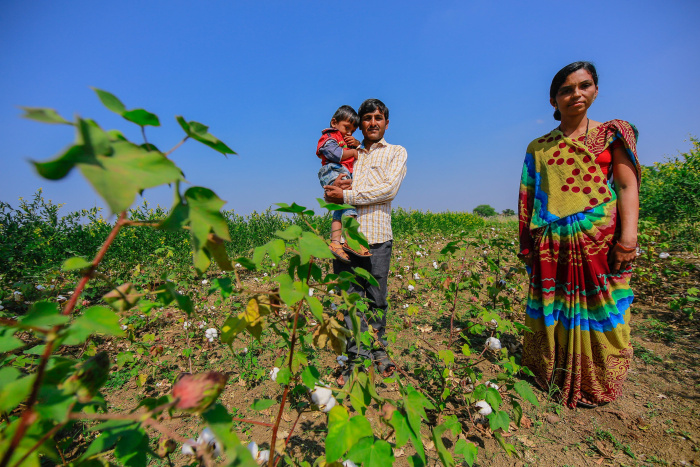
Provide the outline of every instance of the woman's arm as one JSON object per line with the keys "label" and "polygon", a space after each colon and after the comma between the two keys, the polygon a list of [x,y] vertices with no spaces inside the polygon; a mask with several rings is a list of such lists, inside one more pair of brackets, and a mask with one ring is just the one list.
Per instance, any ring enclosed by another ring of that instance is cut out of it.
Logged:
{"label": "woman's arm", "polygon": [[613,148],[613,175],[618,198],[617,203],[621,234],[618,241],[619,247],[615,245],[612,250],[609,261],[612,273],[616,273],[625,269],[636,257],[636,251],[624,251],[637,246],[637,229],[639,210],[639,195],[637,175],[637,171],[624,146],[620,145]]}

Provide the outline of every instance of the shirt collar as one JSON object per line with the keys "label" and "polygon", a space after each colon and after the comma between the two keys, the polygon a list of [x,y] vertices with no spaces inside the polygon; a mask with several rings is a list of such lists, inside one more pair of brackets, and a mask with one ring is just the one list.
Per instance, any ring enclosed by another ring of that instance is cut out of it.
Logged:
{"label": "shirt collar", "polygon": [[[388,144],[383,137],[381,140],[375,143],[374,143],[372,147],[379,148],[387,146]],[[360,147],[360,148],[368,151],[371,149],[365,148],[364,141]]]}

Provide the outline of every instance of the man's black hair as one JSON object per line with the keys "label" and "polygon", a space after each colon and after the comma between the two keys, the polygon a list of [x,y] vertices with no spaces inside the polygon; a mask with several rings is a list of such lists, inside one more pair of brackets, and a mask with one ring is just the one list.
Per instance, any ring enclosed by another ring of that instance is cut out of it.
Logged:
{"label": "man's black hair", "polygon": [[[585,61],[578,61],[567,65],[557,72],[552,81],[550,88],[550,98],[554,100],[559,89],[563,84],[568,76],[580,69],[584,69],[590,73],[596,86],[598,85],[598,75],[595,67],[591,62]],[[561,119],[561,114],[558,108],[554,113],[554,119],[560,121]]]}
{"label": "man's black hair", "polygon": [[343,105],[337,109],[332,118],[338,122],[343,121],[348,121],[354,125],[354,126],[359,128],[360,118],[356,112],[351,106],[347,105]]}
{"label": "man's black hair", "polygon": [[364,101],[360,106],[358,110],[360,120],[366,114],[371,113],[378,110],[382,113],[387,121],[389,120],[389,110],[385,104],[381,100],[372,98]]}

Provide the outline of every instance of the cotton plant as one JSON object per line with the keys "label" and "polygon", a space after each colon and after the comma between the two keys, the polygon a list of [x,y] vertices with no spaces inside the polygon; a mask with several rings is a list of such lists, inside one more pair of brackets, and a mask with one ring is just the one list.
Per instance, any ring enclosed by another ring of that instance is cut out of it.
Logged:
{"label": "cotton plant", "polygon": [[311,398],[314,404],[316,404],[322,412],[327,413],[336,405],[337,401],[333,396],[330,388],[322,386],[315,386],[314,391],[311,392]]}
{"label": "cotton plant", "polygon": [[481,401],[477,401],[474,405],[478,409],[478,413],[483,416],[486,416],[492,413],[492,408],[489,403],[484,400],[479,400]]}
{"label": "cotton plant", "polygon": [[269,375],[271,379],[271,380],[276,382],[277,376],[281,368],[275,367],[270,371]]}
{"label": "cotton plant", "polygon": [[486,341],[485,346],[494,351],[499,351],[503,348],[502,347],[501,341],[497,338],[493,337],[489,337]]}

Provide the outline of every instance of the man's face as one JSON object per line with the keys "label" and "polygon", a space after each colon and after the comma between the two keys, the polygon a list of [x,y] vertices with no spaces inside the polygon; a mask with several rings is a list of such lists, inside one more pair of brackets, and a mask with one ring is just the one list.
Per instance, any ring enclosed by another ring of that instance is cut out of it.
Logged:
{"label": "man's face", "polygon": [[379,142],[384,136],[385,131],[388,126],[389,121],[385,119],[384,114],[378,109],[373,112],[363,115],[360,124],[361,130],[365,139],[370,142]]}

